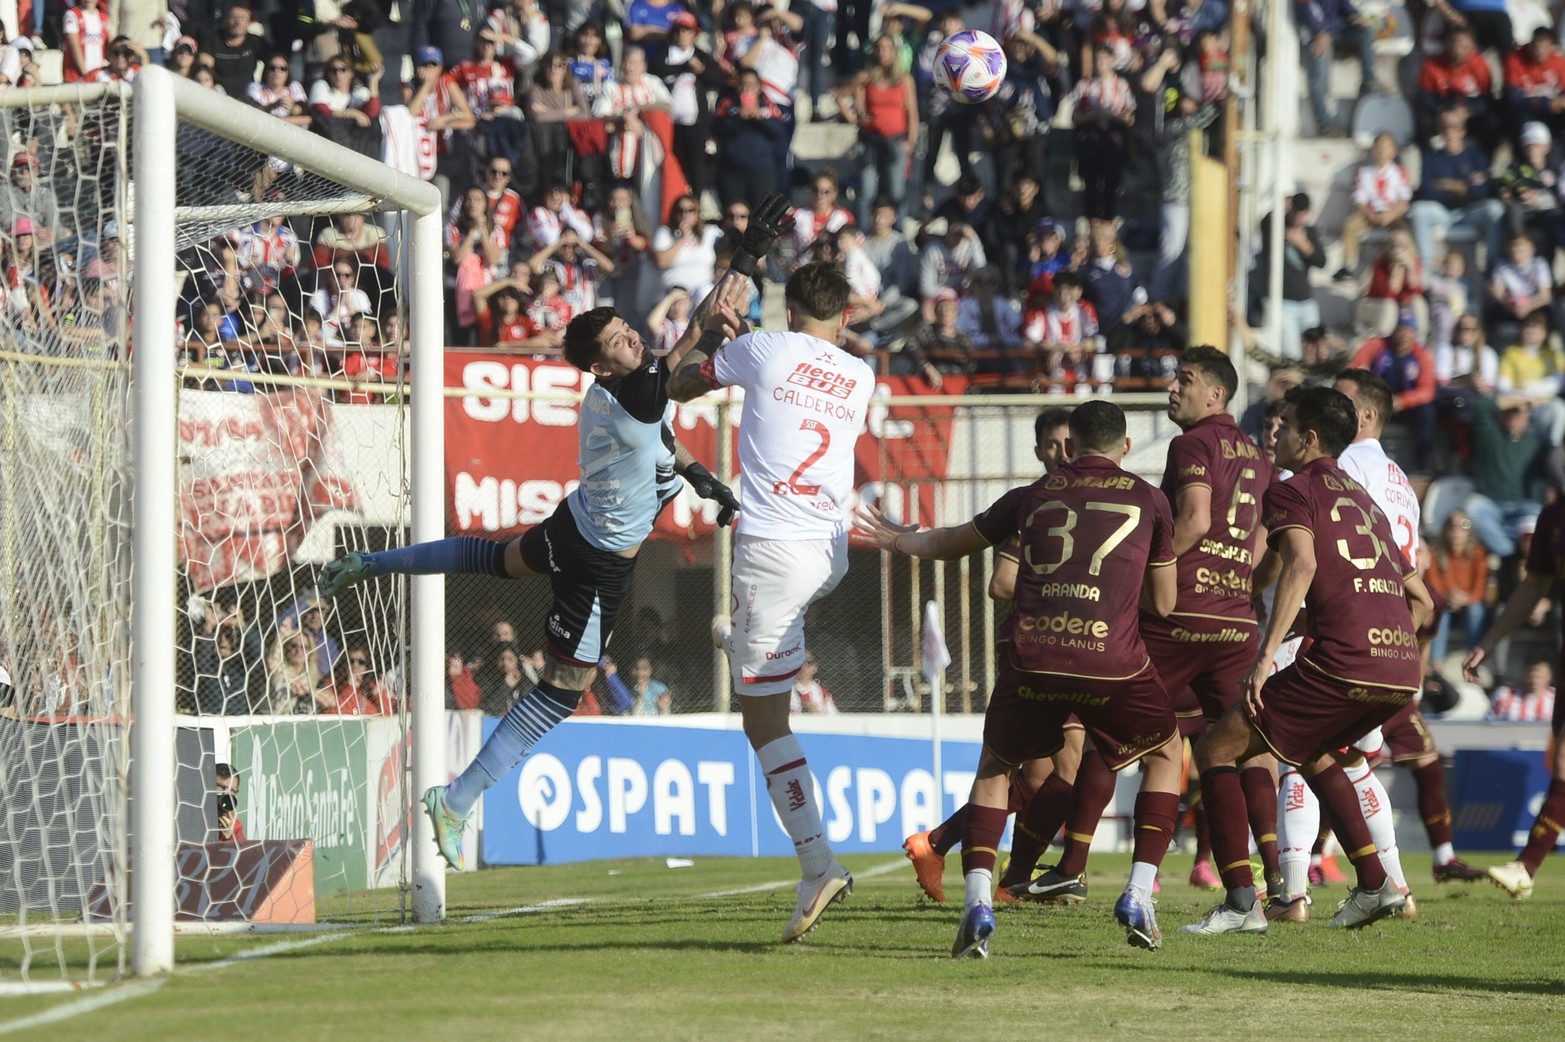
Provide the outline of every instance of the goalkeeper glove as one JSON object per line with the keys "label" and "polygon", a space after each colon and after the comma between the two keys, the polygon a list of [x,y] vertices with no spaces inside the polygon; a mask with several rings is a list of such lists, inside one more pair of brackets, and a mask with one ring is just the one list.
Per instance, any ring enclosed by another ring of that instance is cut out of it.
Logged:
{"label": "goalkeeper glove", "polygon": [[723,527],[730,525],[741,506],[729,486],[719,481],[701,464],[693,462],[684,469],[683,475],[699,497],[711,500],[719,504],[721,508],[716,519],[716,525]]}
{"label": "goalkeeper glove", "polygon": [[753,276],[758,262],[770,252],[784,229],[782,224],[792,209],[782,196],[772,193],[764,197],[759,205],[752,210],[749,222],[730,265],[731,269],[746,276]]}

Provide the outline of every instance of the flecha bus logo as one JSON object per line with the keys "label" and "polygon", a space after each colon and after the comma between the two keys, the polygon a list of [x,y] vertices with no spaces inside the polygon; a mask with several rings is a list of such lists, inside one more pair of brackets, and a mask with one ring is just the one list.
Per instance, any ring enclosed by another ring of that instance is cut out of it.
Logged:
{"label": "flecha bus logo", "polygon": [[843,400],[849,399],[858,381],[836,370],[811,362],[801,362],[786,378],[787,383],[799,386]]}

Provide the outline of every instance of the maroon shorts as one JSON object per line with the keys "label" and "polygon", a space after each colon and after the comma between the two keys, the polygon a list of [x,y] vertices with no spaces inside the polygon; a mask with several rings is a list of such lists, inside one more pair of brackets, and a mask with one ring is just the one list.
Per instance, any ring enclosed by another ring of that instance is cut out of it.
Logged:
{"label": "maroon shorts", "polygon": [[1293,765],[1304,764],[1323,754],[1352,744],[1377,725],[1382,726],[1410,703],[1415,692],[1353,684],[1331,678],[1301,660],[1269,677],[1262,691],[1262,710],[1250,715],[1255,726],[1278,759]]}
{"label": "maroon shorts", "polygon": [[1388,759],[1395,763],[1420,759],[1437,753],[1437,748],[1416,702],[1410,702],[1382,725]]}
{"label": "maroon shorts", "polygon": [[1226,620],[1185,616],[1162,618],[1142,614],[1139,629],[1147,651],[1182,720],[1182,731],[1188,736],[1201,730],[1186,730],[1182,719],[1199,711],[1208,723],[1214,722],[1241,700],[1240,682],[1258,655],[1259,643],[1256,624],[1249,620]]}
{"label": "maroon shorts", "polygon": [[984,745],[1005,763],[1016,764],[1057,752],[1063,746],[1063,733],[1074,716],[1112,770],[1119,770],[1166,743],[1178,732],[1172,705],[1150,665],[1136,676],[1123,680],[1105,680],[1019,672],[1001,654],[998,679],[985,716]]}

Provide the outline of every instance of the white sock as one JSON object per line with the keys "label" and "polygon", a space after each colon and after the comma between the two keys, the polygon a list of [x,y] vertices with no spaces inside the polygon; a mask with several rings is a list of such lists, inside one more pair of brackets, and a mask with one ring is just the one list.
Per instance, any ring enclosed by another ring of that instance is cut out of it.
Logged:
{"label": "white sock", "polygon": [[1279,864],[1283,879],[1282,899],[1292,901],[1306,894],[1308,886],[1308,870],[1312,863],[1311,850],[1319,833],[1320,811],[1318,800],[1297,769],[1285,768],[1278,781],[1278,838]]}
{"label": "white sock", "polygon": [[988,869],[973,869],[965,874],[965,889],[964,910],[977,904],[992,905],[993,881],[993,871]]}
{"label": "white sock", "polygon": [[1156,878],[1158,870],[1157,866],[1144,862],[1133,862],[1129,880],[1129,886],[1139,891],[1138,896],[1144,897],[1150,894]]}
{"label": "white sock", "polygon": [[825,835],[820,812],[814,797],[813,784],[801,745],[795,735],[789,734],[756,750],[773,804],[785,830],[793,841],[805,881],[817,880],[828,871],[833,862],[833,854]]}
{"label": "white sock", "polygon": [[1437,846],[1433,855],[1435,865],[1443,865],[1447,864],[1455,859],[1453,844],[1448,841]]}
{"label": "white sock", "polygon": [[1358,777],[1348,776],[1358,792],[1362,811],[1386,873],[1401,891],[1407,889],[1395,833],[1391,806],[1387,792],[1372,769],[1365,763],[1355,770],[1364,772]]}

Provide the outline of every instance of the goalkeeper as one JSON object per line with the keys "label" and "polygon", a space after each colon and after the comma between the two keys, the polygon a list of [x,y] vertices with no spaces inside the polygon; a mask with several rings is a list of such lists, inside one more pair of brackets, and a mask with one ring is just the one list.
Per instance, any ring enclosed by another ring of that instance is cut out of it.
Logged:
{"label": "goalkeeper", "polygon": [[684,334],[665,358],[653,357],[633,328],[610,307],[596,308],[573,319],[565,332],[564,355],[574,366],[597,377],[580,404],[579,435],[580,484],[548,519],[506,543],[475,537],[455,537],[377,553],[350,553],[325,567],[317,588],[330,599],[348,586],[379,575],[476,573],[505,577],[548,575],[554,599],[545,621],[546,663],[541,680],[510,709],[468,768],[448,786],[435,786],[422,795],[442,855],[453,868],[462,869],[461,833],[481,794],[516,767],[548,731],[574,712],[609,641],[642,544],[663,507],[677,495],[681,473],[699,495],[722,505],[717,524],[730,525],[740,505],[732,493],[674,441],[671,424],[674,408],[667,391],[670,375],[701,337],[706,318],[742,308],[756,262],[772,249],[789,207],[775,194],[757,207],[728,272],[718,281]]}

